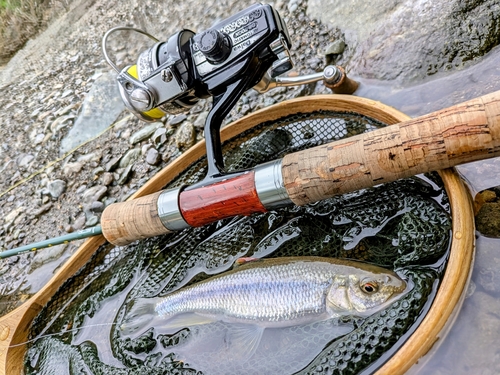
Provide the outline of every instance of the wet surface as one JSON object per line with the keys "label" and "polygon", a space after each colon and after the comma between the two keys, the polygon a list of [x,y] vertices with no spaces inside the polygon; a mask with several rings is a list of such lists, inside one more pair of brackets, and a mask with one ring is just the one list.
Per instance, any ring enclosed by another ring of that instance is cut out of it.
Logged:
{"label": "wet surface", "polygon": [[[500,231],[492,229],[485,234],[477,232],[476,253],[476,261],[473,269],[471,285],[457,318],[446,338],[438,342],[435,349],[431,351],[411,373],[426,374],[498,374],[500,370],[498,366],[500,355],[498,344],[498,337],[495,333],[500,331],[499,297],[500,293],[496,285],[500,285]],[[374,80],[361,79],[361,85],[356,95],[367,97],[390,105],[414,117],[444,108],[500,89],[500,50],[497,46],[479,63],[466,69],[452,73],[438,74],[417,85],[403,88],[394,82],[382,82]],[[495,158],[461,165],[457,169],[468,186],[472,197],[484,190],[500,186],[500,158]],[[489,215],[500,217],[500,207],[493,207]]]}

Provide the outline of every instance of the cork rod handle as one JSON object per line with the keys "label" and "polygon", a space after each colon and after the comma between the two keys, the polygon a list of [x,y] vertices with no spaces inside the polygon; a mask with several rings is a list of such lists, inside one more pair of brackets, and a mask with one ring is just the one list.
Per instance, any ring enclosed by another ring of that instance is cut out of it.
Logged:
{"label": "cork rod handle", "polygon": [[328,198],[332,196],[423,173],[442,169],[464,163],[488,158],[500,155],[500,92],[496,92],[424,116],[339,141],[287,155],[283,160],[282,169],[284,184],[291,200],[298,206]]}

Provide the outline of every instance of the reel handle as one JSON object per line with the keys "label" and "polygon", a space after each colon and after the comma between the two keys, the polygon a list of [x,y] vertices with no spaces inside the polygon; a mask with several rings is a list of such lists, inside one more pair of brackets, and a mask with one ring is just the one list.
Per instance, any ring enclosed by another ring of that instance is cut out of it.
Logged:
{"label": "reel handle", "polygon": [[[288,204],[305,205],[337,195],[423,173],[451,167],[468,162],[500,156],[500,91],[498,91],[439,111],[397,124],[320,146],[286,155],[283,159],[258,166],[249,171],[226,176],[224,180],[202,186],[195,186],[179,192],[165,191],[131,201],[110,205],[104,210],[101,222],[104,235],[109,242],[119,245],[123,245],[138,239],[192,226],[200,226],[225,218],[242,214],[248,215]],[[159,218],[158,211],[169,211],[168,216],[176,219],[165,224]],[[166,205],[163,194],[172,197]]]}

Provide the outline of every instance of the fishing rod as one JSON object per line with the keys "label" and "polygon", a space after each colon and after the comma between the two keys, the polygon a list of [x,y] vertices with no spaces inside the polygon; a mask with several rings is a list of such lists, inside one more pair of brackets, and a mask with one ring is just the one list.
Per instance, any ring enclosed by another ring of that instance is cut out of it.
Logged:
{"label": "fishing rod", "polygon": [[[278,77],[292,68],[289,50],[291,45],[286,26],[276,11],[270,5],[254,5],[200,34],[185,30],[176,33],[164,43],[141,30],[121,27],[109,30],[103,38],[103,49],[106,60],[118,73],[117,81],[123,101],[133,114],[146,121],[156,121],[166,114],[185,111],[204,98],[213,97],[213,106],[207,117],[204,129],[208,170],[207,176],[197,184],[163,191],[106,207],[101,216],[100,230],[108,242],[117,245],[125,245],[137,240],[188,228],[202,226],[218,220],[238,215],[249,215],[289,205],[303,205],[364,188],[473,161],[500,156],[500,92],[489,94],[427,115],[345,139],[290,154],[281,159],[262,164],[248,170],[226,173],[224,166],[220,136],[222,121],[245,91],[253,87],[260,93],[279,86],[289,86],[321,80],[335,92],[352,93],[358,84],[349,79],[340,67],[328,66],[322,73],[294,78]],[[107,54],[106,43],[110,34],[122,30],[133,30],[147,35],[156,41],[155,45],[140,54],[137,64],[119,70]]]}

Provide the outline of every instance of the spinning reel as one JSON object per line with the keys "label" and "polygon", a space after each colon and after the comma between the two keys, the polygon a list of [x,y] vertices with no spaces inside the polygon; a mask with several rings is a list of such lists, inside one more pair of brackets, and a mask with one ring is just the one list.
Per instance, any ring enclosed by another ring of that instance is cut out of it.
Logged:
{"label": "spinning reel", "polygon": [[[103,49],[106,60],[119,73],[117,78],[122,99],[127,107],[138,117],[145,121],[155,121],[167,114],[174,114],[186,111],[203,98],[213,97],[213,106],[207,117],[204,129],[207,150],[208,174],[205,182],[211,183],[225,176],[220,137],[220,128],[223,120],[234,106],[244,92],[253,87],[261,93],[278,86],[291,86],[313,82],[323,79],[334,91],[345,90],[353,92],[357,86],[355,82],[347,79],[342,69],[338,67],[329,66],[321,73],[293,78],[283,78],[277,77],[293,68],[289,50],[291,43],[286,26],[279,14],[269,5],[256,4],[232,16],[200,34],[184,29],[171,36],[167,42],[159,41],[142,30],[125,27],[119,27],[109,30],[103,38]],[[153,46],[140,54],[136,65],[126,67],[120,71],[107,54],[106,43],[110,34],[120,30],[132,30],[148,36],[156,42]]]}

